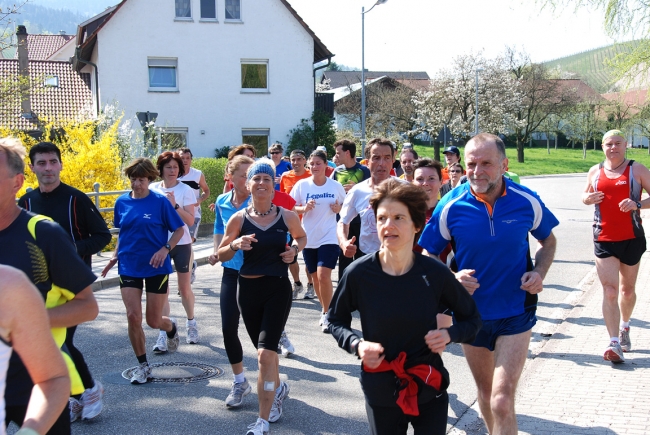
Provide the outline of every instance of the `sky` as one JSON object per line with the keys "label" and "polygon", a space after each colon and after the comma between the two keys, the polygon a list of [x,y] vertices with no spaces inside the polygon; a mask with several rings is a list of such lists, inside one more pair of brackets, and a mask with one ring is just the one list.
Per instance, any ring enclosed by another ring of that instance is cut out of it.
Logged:
{"label": "sky", "polygon": [[[506,46],[513,46],[528,53],[534,62],[541,62],[607,45],[615,42],[604,33],[602,11],[568,8],[557,12],[541,11],[534,0],[389,0],[365,14],[365,67],[370,70],[426,71],[431,75],[448,65],[455,56],[482,51],[486,57],[493,57],[503,52]],[[310,0],[288,0],[292,6],[335,56],[333,61],[348,66],[361,67],[361,8],[370,9],[376,0],[329,0],[325,2]]]}

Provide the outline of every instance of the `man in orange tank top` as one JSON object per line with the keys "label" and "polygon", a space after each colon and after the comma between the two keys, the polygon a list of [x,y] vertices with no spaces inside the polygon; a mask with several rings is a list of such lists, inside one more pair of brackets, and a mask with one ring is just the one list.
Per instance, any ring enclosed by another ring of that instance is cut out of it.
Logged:
{"label": "man in orange tank top", "polygon": [[616,363],[622,363],[625,359],[623,353],[631,350],[630,331],[629,323],[636,300],[635,287],[641,257],[646,249],[646,242],[640,215],[640,209],[650,207],[650,200],[641,200],[641,191],[650,189],[650,171],[643,165],[626,158],[627,142],[621,130],[609,130],[603,137],[602,146],[606,159],[590,169],[586,186],[582,195],[582,202],[587,205],[595,205],[594,226],[594,240],[597,272],[603,288],[603,315],[610,339],[610,343],[604,353],[604,359]]}

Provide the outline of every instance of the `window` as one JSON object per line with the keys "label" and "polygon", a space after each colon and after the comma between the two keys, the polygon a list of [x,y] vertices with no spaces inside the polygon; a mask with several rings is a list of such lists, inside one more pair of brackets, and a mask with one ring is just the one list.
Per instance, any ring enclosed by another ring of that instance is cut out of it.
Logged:
{"label": "window", "polygon": [[44,82],[44,86],[49,87],[59,87],[59,77],[55,75],[53,75],[45,77]]}
{"label": "window", "polygon": [[187,147],[188,145],[187,137],[188,133],[188,128],[176,127],[160,127],[155,129],[155,138],[159,151],[174,150]]}
{"label": "window", "polygon": [[241,79],[242,81],[241,86],[243,92],[268,92],[268,60],[241,60]]}
{"label": "window", "polygon": [[191,0],[175,0],[175,17],[182,19],[191,19],[192,15],[191,14]]}
{"label": "window", "polygon": [[160,92],[178,91],[177,76],[177,59],[173,58],[148,58],[149,84],[149,91],[162,91]]}
{"label": "window", "polygon": [[264,156],[268,154],[269,140],[269,136],[270,130],[262,128],[263,129],[242,129],[242,143],[249,144],[253,146],[256,150],[256,156]]}
{"label": "window", "polygon": [[216,12],[216,0],[200,0],[201,14],[201,19],[216,20],[217,17]]}
{"label": "window", "polygon": [[241,20],[241,0],[225,0],[225,20]]}

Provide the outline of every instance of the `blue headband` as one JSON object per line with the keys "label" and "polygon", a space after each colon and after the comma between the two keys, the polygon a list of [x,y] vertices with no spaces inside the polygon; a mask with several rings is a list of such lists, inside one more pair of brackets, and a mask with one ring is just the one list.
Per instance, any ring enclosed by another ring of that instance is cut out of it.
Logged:
{"label": "blue headband", "polygon": [[251,178],[257,174],[268,174],[273,180],[275,177],[275,169],[271,160],[269,159],[263,158],[259,159],[253,163],[248,170],[247,175],[247,180],[251,180]]}

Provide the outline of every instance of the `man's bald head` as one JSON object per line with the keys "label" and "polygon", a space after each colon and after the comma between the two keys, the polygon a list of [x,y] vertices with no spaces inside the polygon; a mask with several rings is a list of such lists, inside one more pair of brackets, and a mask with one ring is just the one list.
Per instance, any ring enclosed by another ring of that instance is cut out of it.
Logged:
{"label": "man's bald head", "polygon": [[506,159],[506,154],[505,145],[503,141],[497,136],[493,134],[487,133],[480,133],[468,141],[465,147],[465,153],[467,157],[468,151],[474,148],[479,145],[485,145],[492,144],[496,147],[499,154],[501,158],[501,160]]}

